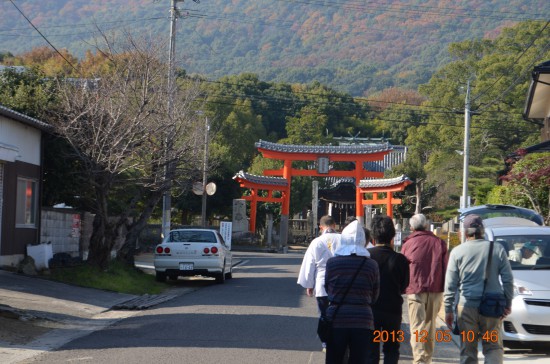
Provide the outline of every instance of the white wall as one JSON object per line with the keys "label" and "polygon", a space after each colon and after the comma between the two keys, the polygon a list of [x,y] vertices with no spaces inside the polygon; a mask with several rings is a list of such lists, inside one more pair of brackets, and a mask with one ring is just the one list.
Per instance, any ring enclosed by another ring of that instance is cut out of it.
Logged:
{"label": "white wall", "polygon": [[41,131],[35,128],[7,118],[3,116],[0,116],[0,144],[10,145],[16,147],[18,150],[18,155],[15,160],[37,165],[40,165],[41,135]]}

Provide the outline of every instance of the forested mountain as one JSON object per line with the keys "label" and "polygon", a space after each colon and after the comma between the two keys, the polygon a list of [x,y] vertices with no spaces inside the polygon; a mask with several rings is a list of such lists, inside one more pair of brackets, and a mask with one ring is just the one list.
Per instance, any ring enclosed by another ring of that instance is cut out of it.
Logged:
{"label": "forested mountain", "polygon": [[[550,18],[549,0],[389,0],[367,1],[317,0],[203,0],[198,3],[189,0],[177,3],[181,14],[177,24],[176,49],[178,65],[189,73],[203,74],[210,79],[249,72],[258,74],[261,80],[274,82],[305,83],[316,81],[355,96],[364,95],[393,86],[416,89],[419,84],[426,83],[436,69],[452,60],[448,52],[449,43],[478,38],[495,38],[503,28],[528,19],[544,22]],[[127,32],[146,35],[168,43],[170,0],[16,0],[0,2],[0,52],[22,53],[35,47],[47,45],[46,41],[32,26],[25,17],[58,49],[66,49],[70,53],[81,57],[99,41],[101,32]]]}

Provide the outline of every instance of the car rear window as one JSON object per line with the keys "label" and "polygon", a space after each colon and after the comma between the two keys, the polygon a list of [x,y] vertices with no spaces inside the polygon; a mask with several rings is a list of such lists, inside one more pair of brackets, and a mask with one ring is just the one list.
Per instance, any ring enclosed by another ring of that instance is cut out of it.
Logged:
{"label": "car rear window", "polygon": [[461,220],[466,216],[470,214],[474,214],[478,215],[483,219],[498,217],[517,217],[527,219],[532,221],[540,225],[544,225],[543,219],[540,215],[533,211],[526,209],[522,209],[506,206],[500,206],[492,206],[482,207],[470,210],[461,214]]}
{"label": "car rear window", "polygon": [[187,231],[174,231],[170,232],[169,241],[172,242],[179,242],[200,243],[217,243],[216,238],[214,233],[210,231],[196,231],[191,230]]}
{"label": "car rear window", "polygon": [[501,244],[505,248],[513,270],[520,269],[550,269],[550,235],[511,235],[509,236],[495,236],[495,243]]}

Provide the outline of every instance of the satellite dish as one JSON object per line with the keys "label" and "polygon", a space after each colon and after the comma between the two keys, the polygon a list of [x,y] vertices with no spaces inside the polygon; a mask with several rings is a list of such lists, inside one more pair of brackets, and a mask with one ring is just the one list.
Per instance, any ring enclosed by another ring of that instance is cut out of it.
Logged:
{"label": "satellite dish", "polygon": [[206,193],[210,196],[214,194],[215,194],[217,187],[215,183],[213,182],[211,182],[206,185]]}
{"label": "satellite dish", "polygon": [[192,192],[197,195],[202,195],[203,193],[203,186],[201,182],[194,182],[192,186]]}

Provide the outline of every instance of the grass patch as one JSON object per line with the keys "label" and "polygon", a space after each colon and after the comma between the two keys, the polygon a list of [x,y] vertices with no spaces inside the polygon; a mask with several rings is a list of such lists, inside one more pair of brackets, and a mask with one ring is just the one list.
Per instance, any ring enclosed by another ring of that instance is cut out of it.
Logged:
{"label": "grass patch", "polygon": [[86,264],[78,266],[51,269],[49,276],[50,279],[70,284],[86,287],[108,290],[117,292],[137,295],[148,294],[157,294],[161,293],[169,287],[165,283],[157,282],[154,276],[146,273],[117,261],[112,261],[107,269],[103,270],[97,267]]}

